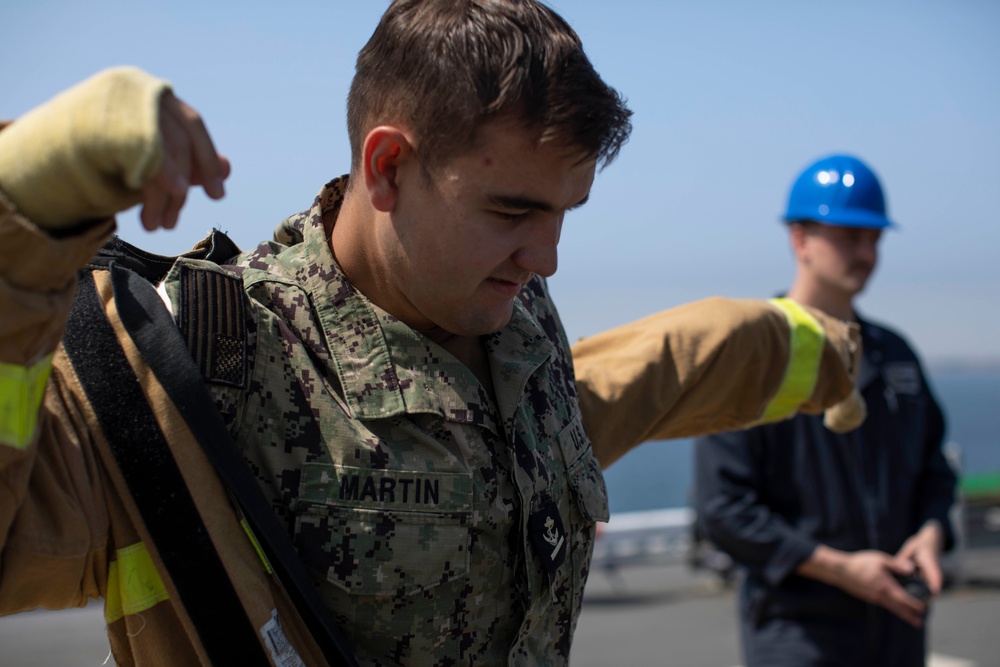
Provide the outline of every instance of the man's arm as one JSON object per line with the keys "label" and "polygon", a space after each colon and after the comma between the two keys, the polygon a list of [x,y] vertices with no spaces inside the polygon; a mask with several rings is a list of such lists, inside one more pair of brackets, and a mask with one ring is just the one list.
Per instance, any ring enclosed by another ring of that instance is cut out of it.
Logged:
{"label": "man's arm", "polygon": [[[857,598],[884,607],[907,622],[919,627],[926,611],[926,604],[909,595],[896,580],[893,574],[906,575],[915,571],[911,559],[875,551],[845,552],[829,547],[802,533],[771,509],[761,498],[764,481],[761,475],[763,464],[759,459],[761,428],[748,431],[730,432],[698,439],[695,449],[697,517],[710,539],[739,562],[755,567],[770,585],[777,586],[793,573],[834,586]],[[925,544],[922,538],[914,541],[914,548]]]}
{"label": "man's arm", "polygon": [[762,460],[765,429],[752,429],[745,431],[732,431],[699,438],[694,446],[695,470],[695,504],[699,524],[712,542],[742,564],[753,567],[760,572],[768,584],[776,586],[789,576],[811,554],[818,544],[813,538],[797,530],[779,514],[772,511],[768,503],[764,473],[766,462]]}
{"label": "man's arm", "polygon": [[223,197],[223,182],[229,171],[228,161],[217,153],[199,115],[172,94],[169,84],[133,67],[118,67],[100,73],[49,100],[5,128],[0,138],[0,188],[23,216],[52,234],[65,235],[87,221],[104,219],[142,202],[142,218],[145,228],[173,227],[190,186],[202,185],[209,196],[216,199]]}
{"label": "man's arm", "polygon": [[783,300],[767,301],[712,298],[678,307],[578,342],[572,350],[583,420],[602,467],[607,467],[635,446],[648,440],[685,437],[733,429],[786,418],[797,412],[819,413],[838,404],[849,405],[852,410],[841,410],[839,423],[827,422],[842,431],[858,426],[864,414],[863,403],[855,390],[852,377],[861,347],[857,327]]}
{"label": "man's arm", "polygon": [[86,421],[60,374],[58,346],[74,298],[77,269],[85,265],[114,229],[113,213],[135,203],[144,202],[143,219],[149,227],[172,225],[190,182],[213,181],[211,193],[222,195],[216,180],[224,176],[229,166],[216,155],[198,117],[169,93],[165,84],[135,69],[106,72],[46,103],[0,131],[0,551],[4,565],[0,574],[0,614],[38,606],[59,607],[80,604],[99,593],[108,574],[104,563],[108,521],[97,460],[90,448]]}
{"label": "man's arm", "polygon": [[198,114],[174,97],[166,83],[134,68],[119,68],[101,73],[50,100],[0,131],[0,199],[2,207],[0,283],[0,363],[4,363],[3,423],[6,436],[0,443],[22,448],[30,442],[47,366],[58,344],[75,290],[75,271],[84,265],[114,229],[112,215],[139,202],[143,204],[142,218],[147,229],[173,226],[191,184],[203,184],[210,197],[222,197],[222,181],[228,174],[228,162],[217,154]]}

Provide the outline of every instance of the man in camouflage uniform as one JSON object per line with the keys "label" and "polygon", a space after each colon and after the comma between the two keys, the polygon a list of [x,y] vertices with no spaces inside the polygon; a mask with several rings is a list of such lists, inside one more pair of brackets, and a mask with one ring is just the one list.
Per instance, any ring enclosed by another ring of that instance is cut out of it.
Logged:
{"label": "man in camouflage uniform", "polygon": [[[210,324],[192,304],[195,283],[238,287],[243,306],[215,313],[224,320],[242,312],[238,373],[205,373],[210,390],[230,432],[362,665],[566,665],[588,570],[596,522],[609,517],[601,469],[644,440],[687,435],[786,417],[796,410],[821,411],[849,395],[854,344],[848,326],[788,303],[712,300],[676,309],[582,342],[571,351],[547,291],[565,212],[586,201],[597,167],[611,162],[628,135],[630,113],[593,70],[574,32],[552,11],[531,1],[395,1],[360,56],[349,103],[352,173],[326,184],[310,209],[279,224],[274,240],[220,265],[179,260],[159,287],[166,304],[186,334]],[[215,151],[196,114],[152,76],[128,68],[102,74],[0,132],[0,236],[9,240],[2,263],[0,347],[0,471],[10,490],[0,497],[5,567],[0,584],[0,611],[80,604],[89,597],[105,596],[112,647],[120,664],[208,664],[202,640],[135,511],[71,365],[57,344],[74,292],[73,274],[113,231],[112,214],[142,200],[144,225],[172,227],[190,182],[219,198],[229,165]],[[319,664],[293,613],[252,566],[254,552],[237,538],[217,480],[206,470],[172,406],[119,333],[220,555],[252,619],[284,619],[294,659],[267,647],[274,664]],[[145,572],[149,585],[139,600],[114,578],[124,570]],[[102,275],[95,275],[96,293],[116,329],[115,298]]]}

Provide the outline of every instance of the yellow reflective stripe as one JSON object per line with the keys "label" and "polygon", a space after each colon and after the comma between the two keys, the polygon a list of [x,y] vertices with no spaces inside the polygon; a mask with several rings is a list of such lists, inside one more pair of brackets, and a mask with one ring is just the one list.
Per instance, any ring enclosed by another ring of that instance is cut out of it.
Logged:
{"label": "yellow reflective stripe", "polygon": [[105,619],[109,624],[121,619],[124,615],[140,613],[169,598],[168,593],[145,545],[140,542],[121,549],[117,550],[117,560],[111,562],[109,569],[108,587],[105,602]]}
{"label": "yellow reflective stripe", "polygon": [[784,379],[777,393],[768,405],[761,419],[762,422],[776,421],[788,417],[796,412],[799,406],[811,396],[815,386],[825,339],[825,333],[819,323],[807,310],[797,303],[787,298],[771,299],[771,303],[777,307],[785,314],[790,330],[789,358]]}
{"label": "yellow reflective stripe", "polygon": [[52,355],[50,354],[29,368],[0,362],[0,444],[24,450],[33,440],[38,422],[38,413],[52,366]]}
{"label": "yellow reflective stripe", "polygon": [[272,574],[273,570],[257,539],[245,519],[241,519],[240,523],[251,542],[267,573]]}

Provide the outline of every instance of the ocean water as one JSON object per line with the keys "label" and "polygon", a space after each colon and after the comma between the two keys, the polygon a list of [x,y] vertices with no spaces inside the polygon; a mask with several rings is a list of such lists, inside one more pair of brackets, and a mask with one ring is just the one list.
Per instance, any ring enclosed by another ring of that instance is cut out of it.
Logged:
{"label": "ocean water", "polygon": [[[960,449],[962,470],[969,473],[1000,472],[1000,372],[942,371],[930,373],[929,382],[945,413],[947,426],[946,443],[956,443]],[[611,513],[688,506],[690,502],[693,462],[693,439],[647,442],[612,465],[605,473]]]}

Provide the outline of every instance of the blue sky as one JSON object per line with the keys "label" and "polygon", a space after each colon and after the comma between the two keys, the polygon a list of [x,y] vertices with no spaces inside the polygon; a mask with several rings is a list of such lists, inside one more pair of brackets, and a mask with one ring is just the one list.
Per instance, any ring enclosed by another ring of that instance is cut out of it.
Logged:
{"label": "blue sky", "polygon": [[[589,204],[566,218],[558,272],[551,282],[570,338],[575,339],[664,308],[711,295],[765,298],[789,284],[793,266],[780,216],[793,176],[811,160],[832,152],[851,152],[865,159],[882,178],[891,216],[901,227],[885,236],[881,266],[858,306],[865,314],[900,327],[929,361],[1000,358],[1000,38],[1000,4],[989,0],[792,2],[785,0],[687,2],[563,0],[550,3],[575,26],[599,72],[626,96],[635,114],[633,136],[617,162],[598,176]],[[170,254],[187,249],[212,226],[223,227],[244,248],[268,237],[281,218],[307,207],[323,182],[347,170],[349,155],[344,127],[344,102],[356,52],[372,32],[386,3],[377,0],[309,2],[169,2],[7,0],[0,14],[0,117],[14,117],[102,67],[135,64],[173,82],[177,94],[202,112],[220,148],[235,165],[226,200],[218,204],[194,195],[176,232],[143,233],[133,212],[121,216],[122,236],[147,248]]]}

